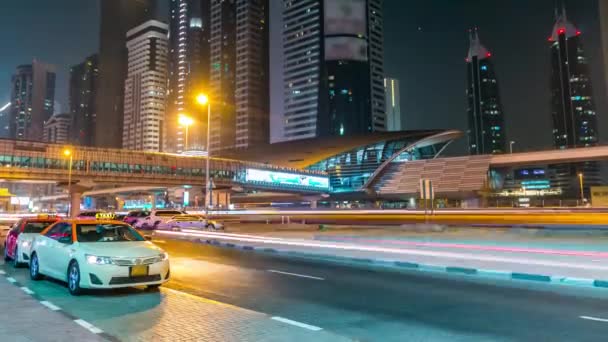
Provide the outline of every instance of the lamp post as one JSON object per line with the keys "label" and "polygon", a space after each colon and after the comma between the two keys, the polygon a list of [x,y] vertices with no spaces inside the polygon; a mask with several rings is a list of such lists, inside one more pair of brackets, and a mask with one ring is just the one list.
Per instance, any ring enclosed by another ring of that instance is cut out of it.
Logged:
{"label": "lamp post", "polygon": [[514,153],[513,152],[513,146],[515,143],[515,141],[510,141],[510,154]]}
{"label": "lamp post", "polygon": [[69,157],[69,162],[68,183],[68,195],[69,203],[68,208],[69,208],[68,212],[68,216],[71,217],[72,209],[72,199],[71,182],[72,174],[73,156],[72,152],[69,148],[65,148],[63,152],[64,156]]}
{"label": "lamp post", "polygon": [[584,176],[582,172],[579,172],[578,174],[580,189],[581,201],[581,205],[584,205],[584,195],[583,180],[583,176]]}
{"label": "lamp post", "polygon": [[210,154],[210,128],[211,118],[210,120],[211,112],[211,104],[207,95],[205,94],[200,94],[196,96],[196,101],[201,105],[207,105],[207,135],[206,139],[207,141],[206,146],[207,154],[206,161],[205,184],[205,198],[206,196],[205,205],[205,219],[208,220],[208,216],[209,204],[207,198],[211,199],[210,188],[210,183],[209,170],[210,166],[209,162]]}
{"label": "lamp post", "polygon": [[194,122],[194,120],[190,117],[184,114],[180,114],[178,117],[178,124],[185,127],[185,138],[184,151],[188,151],[188,140],[189,126],[191,126]]}

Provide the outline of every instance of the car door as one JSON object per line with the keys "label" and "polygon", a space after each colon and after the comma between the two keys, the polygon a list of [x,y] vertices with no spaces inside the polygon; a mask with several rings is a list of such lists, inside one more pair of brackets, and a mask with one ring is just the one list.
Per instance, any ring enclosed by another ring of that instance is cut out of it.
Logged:
{"label": "car door", "polygon": [[5,246],[7,253],[7,255],[14,258],[15,257],[13,254],[16,243],[18,236],[20,233],[22,225],[23,220],[20,220],[12,226],[6,238]]}
{"label": "car door", "polygon": [[67,269],[67,264],[63,267],[63,260],[65,259],[65,255],[68,254],[72,244],[72,227],[71,223],[61,222],[52,227],[45,235],[40,237],[36,244],[36,252],[38,256],[40,271],[42,273],[49,276],[60,279],[64,279],[65,277],[63,270]]}

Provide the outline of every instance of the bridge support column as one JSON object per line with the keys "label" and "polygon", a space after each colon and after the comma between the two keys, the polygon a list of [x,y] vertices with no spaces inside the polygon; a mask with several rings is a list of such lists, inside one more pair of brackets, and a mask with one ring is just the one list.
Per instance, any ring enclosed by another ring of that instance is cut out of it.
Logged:
{"label": "bridge support column", "polygon": [[83,192],[72,191],[70,194],[70,217],[72,218],[76,218],[80,213],[80,206]]}
{"label": "bridge support column", "polygon": [[212,208],[217,209],[221,208],[223,209],[227,209],[231,203],[231,190],[221,190],[215,189],[209,193],[205,195],[205,201],[207,206],[212,206]]}

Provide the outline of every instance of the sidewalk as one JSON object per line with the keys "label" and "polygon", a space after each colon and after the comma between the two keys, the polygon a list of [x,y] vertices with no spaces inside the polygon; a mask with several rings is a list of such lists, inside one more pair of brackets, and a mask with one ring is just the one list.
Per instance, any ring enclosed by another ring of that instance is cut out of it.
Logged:
{"label": "sidewalk", "polygon": [[59,342],[68,341],[105,341],[102,337],[92,333],[76,323],[68,317],[58,312],[52,310],[42,304],[37,300],[9,282],[4,276],[0,276],[0,306],[3,312],[0,322],[0,340],[7,341],[55,341]]}
{"label": "sidewalk", "polygon": [[[608,237],[586,237],[540,237],[512,234],[491,230],[464,230],[445,233],[424,232],[420,233],[388,229],[347,229],[328,232],[321,232],[309,229],[271,230],[260,227],[253,229],[242,227],[239,234],[196,231],[185,231],[172,234],[177,238],[199,239],[204,242],[270,253],[282,253],[296,256],[387,267],[481,275],[504,278],[530,280],[573,285],[608,287]],[[172,235],[164,232],[159,234]]]}

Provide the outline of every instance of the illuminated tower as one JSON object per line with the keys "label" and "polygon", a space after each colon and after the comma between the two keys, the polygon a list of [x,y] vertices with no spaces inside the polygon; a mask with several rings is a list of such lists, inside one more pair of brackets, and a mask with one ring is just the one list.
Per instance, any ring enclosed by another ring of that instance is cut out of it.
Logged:
{"label": "illuminated tower", "polygon": [[505,137],[504,116],[500,99],[497,79],[491,53],[481,44],[477,30],[470,31],[470,46],[468,55],[466,59],[467,64],[468,84],[467,94],[468,104],[468,126],[469,150],[471,155],[482,154],[496,154],[505,152]]}

